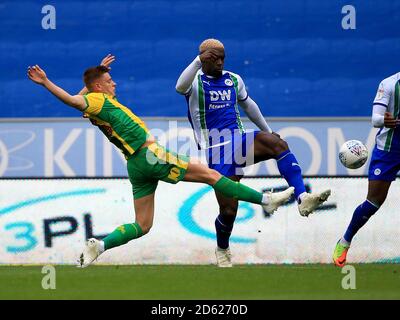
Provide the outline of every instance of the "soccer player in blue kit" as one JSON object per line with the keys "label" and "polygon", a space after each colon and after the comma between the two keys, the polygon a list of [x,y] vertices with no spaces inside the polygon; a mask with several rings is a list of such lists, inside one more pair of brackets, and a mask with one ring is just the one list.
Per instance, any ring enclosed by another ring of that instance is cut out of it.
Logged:
{"label": "soccer player in blue kit", "polygon": [[[249,97],[242,79],[239,75],[223,69],[224,65],[225,51],[224,46],[218,39],[207,39],[200,44],[199,54],[194,60],[182,73],[177,81],[176,88],[177,92],[185,96],[188,104],[188,117],[194,131],[195,139],[200,149],[206,149],[208,166],[235,181],[239,181],[243,175],[242,168],[249,165],[270,159],[276,159],[279,171],[290,186],[295,188],[295,195],[301,216],[308,216],[321,204],[328,199],[330,193],[329,189],[319,193],[307,193],[304,184],[300,167],[295,157],[289,149],[288,145],[277,133],[273,132],[263,117],[257,104]],[[236,216],[238,207],[238,201],[224,196],[216,191],[216,195],[220,210],[219,214],[215,221],[217,241],[216,255],[218,267],[231,267],[232,263],[229,245],[229,240]],[[241,120],[238,105],[244,110],[248,117],[261,131],[245,132]]]}
{"label": "soccer player in blue kit", "polygon": [[376,143],[371,158],[368,176],[368,188],[367,199],[355,209],[349,225],[343,237],[337,242],[333,256],[333,261],[336,266],[342,267],[345,265],[349,248],[353,238],[360,228],[364,226],[371,216],[377,212],[386,199],[390,185],[396,178],[397,173],[400,171],[400,131],[398,127],[400,123],[399,117],[400,111],[400,72],[381,81],[378,91],[373,103],[372,122],[373,126],[380,129],[376,136]]}

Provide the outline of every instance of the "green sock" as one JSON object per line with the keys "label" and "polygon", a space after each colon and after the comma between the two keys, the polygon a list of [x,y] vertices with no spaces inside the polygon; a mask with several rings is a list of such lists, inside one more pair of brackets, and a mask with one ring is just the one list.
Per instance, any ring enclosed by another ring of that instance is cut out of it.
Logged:
{"label": "green sock", "polygon": [[263,194],[238,182],[233,181],[226,177],[222,176],[213,187],[217,191],[223,194],[224,196],[253,203],[260,204],[262,203]]}
{"label": "green sock", "polygon": [[131,240],[141,237],[144,234],[139,224],[134,223],[132,224],[125,224],[120,226],[107,236],[103,239],[104,243],[104,249],[107,250],[125,244]]}

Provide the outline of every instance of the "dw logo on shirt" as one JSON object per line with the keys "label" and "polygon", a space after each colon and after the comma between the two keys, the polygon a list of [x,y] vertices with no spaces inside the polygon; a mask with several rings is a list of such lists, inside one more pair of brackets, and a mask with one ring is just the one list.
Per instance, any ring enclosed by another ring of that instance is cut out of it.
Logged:
{"label": "dw logo on shirt", "polygon": [[222,90],[217,90],[219,91],[209,91],[210,96],[210,100],[213,101],[217,101],[221,100],[223,101],[228,100],[228,102],[231,98],[231,90],[225,91],[227,90],[220,91]]}

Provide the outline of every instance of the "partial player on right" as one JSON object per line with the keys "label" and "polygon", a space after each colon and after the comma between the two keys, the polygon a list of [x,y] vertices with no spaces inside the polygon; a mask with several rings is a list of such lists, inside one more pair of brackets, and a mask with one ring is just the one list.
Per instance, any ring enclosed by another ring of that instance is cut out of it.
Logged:
{"label": "partial player on right", "polygon": [[367,199],[355,209],[349,225],[343,237],[337,242],[333,256],[334,265],[341,267],[345,266],[348,251],[353,238],[360,228],[364,226],[371,216],[377,212],[386,199],[391,182],[395,180],[398,172],[400,171],[400,131],[398,127],[400,123],[399,117],[400,103],[400,72],[385,79],[380,83],[377,94],[373,103],[372,123],[374,127],[380,128],[376,136],[376,144],[373,151],[369,168],[368,181],[369,179]]}

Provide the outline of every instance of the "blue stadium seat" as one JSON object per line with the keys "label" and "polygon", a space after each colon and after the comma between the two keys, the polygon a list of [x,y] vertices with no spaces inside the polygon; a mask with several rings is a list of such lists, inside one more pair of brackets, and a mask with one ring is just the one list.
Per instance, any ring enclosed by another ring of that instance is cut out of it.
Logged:
{"label": "blue stadium seat", "polygon": [[97,64],[107,53],[114,53],[118,59],[113,68],[112,76],[117,83],[121,101],[133,106],[136,114],[146,116],[186,116],[185,100],[175,92],[175,83],[180,73],[195,56],[200,41],[209,37],[221,38],[226,48],[226,69],[241,74],[251,94],[268,116],[369,116],[371,103],[379,81],[399,70],[400,43],[398,29],[400,16],[392,13],[400,10],[400,2],[393,0],[381,1],[378,6],[373,0],[356,0],[351,3],[357,11],[357,30],[345,30],[341,29],[342,3],[331,1],[288,0],[283,2],[256,0],[250,2],[241,0],[203,1],[164,0],[152,1],[106,0],[100,3],[93,0],[53,1],[57,19],[56,30],[45,30],[41,28],[43,0],[25,0],[21,2],[6,1],[0,2],[1,37],[0,50],[0,92],[10,107],[0,110],[1,117],[59,117],[80,116],[76,111],[62,106],[41,88],[32,85],[26,78],[26,66],[37,63],[44,67],[51,78],[75,93],[82,87],[82,73],[88,66]]}

